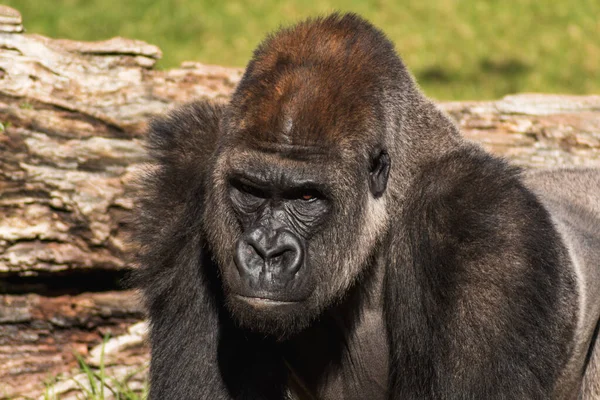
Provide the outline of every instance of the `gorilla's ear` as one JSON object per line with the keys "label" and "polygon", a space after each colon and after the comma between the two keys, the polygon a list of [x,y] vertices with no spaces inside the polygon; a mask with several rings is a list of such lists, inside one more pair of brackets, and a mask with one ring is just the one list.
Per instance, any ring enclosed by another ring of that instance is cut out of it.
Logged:
{"label": "gorilla's ear", "polygon": [[374,197],[377,198],[381,196],[385,192],[387,185],[390,167],[390,159],[388,154],[384,149],[372,158],[369,176],[369,184],[370,190]]}

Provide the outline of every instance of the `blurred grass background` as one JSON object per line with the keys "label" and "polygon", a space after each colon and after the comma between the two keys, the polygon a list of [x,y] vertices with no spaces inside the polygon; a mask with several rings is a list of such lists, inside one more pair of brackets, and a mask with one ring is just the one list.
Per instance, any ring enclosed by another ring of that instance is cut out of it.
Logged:
{"label": "blurred grass background", "polygon": [[427,95],[443,100],[490,99],[517,92],[543,92],[585,94],[600,92],[600,0],[432,0],[410,1],[388,0],[161,0],[0,0],[0,2],[19,9],[23,15],[28,31],[53,37],[83,40],[97,40],[118,36],[141,39],[159,46],[165,53],[160,68],[174,67],[187,60],[230,66],[243,66],[251,56],[252,50],[267,33],[278,27],[309,16],[320,15],[336,10],[357,12],[369,19],[387,33]]}

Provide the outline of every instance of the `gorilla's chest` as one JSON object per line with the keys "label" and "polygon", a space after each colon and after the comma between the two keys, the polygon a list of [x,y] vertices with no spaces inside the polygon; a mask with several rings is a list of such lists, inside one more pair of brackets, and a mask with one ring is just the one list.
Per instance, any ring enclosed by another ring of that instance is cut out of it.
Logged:
{"label": "gorilla's chest", "polygon": [[328,326],[329,332],[324,336],[321,330],[318,335],[309,335],[289,350],[286,361],[290,370],[290,390],[292,399],[356,400],[366,399],[373,400],[385,399],[388,373],[388,351],[387,338],[381,312],[374,310],[364,312],[360,322],[349,331],[337,324]]}

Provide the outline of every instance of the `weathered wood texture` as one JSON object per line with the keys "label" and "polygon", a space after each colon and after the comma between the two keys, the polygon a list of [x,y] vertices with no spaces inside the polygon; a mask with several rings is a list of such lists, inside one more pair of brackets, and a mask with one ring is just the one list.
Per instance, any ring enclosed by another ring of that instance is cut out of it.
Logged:
{"label": "weathered wood texture", "polygon": [[[52,297],[46,297],[35,294],[15,296],[0,295],[0,398],[11,398],[18,395],[38,396],[43,391],[45,382],[50,383],[57,374],[70,372],[76,365],[75,354],[79,354],[94,365],[98,365],[98,355],[90,350],[102,342],[103,335],[121,335],[127,331],[128,327],[142,319],[142,314],[136,296],[126,291],[90,293]],[[146,351],[141,340],[116,349],[109,349],[108,364],[113,365],[116,360],[121,367],[131,366],[128,370],[137,368],[144,363]],[[67,378],[67,384],[75,382]],[[127,357],[120,357],[122,351]]]}
{"label": "weathered wood texture", "polygon": [[[110,343],[108,358],[116,373],[124,374],[141,364],[145,356],[142,326],[127,333],[128,327],[142,319],[142,312],[134,294],[121,288],[117,282],[130,267],[126,260],[127,248],[124,236],[128,215],[134,205],[132,181],[145,160],[141,142],[148,117],[178,103],[199,98],[226,99],[241,77],[241,70],[191,63],[166,71],[152,69],[161,52],[157,47],[142,42],[119,38],[93,43],[51,39],[37,35],[21,33],[21,18],[14,10],[0,7],[0,150],[0,397],[13,398],[18,395],[38,396],[43,390],[45,378],[72,371],[76,364],[74,350],[94,364],[98,364],[98,345],[105,333],[124,336]],[[506,97],[500,101],[447,103],[441,105],[459,124],[466,136],[525,167],[600,166],[600,96],[585,97],[531,94]],[[65,393],[77,386],[65,380],[57,390]]]}

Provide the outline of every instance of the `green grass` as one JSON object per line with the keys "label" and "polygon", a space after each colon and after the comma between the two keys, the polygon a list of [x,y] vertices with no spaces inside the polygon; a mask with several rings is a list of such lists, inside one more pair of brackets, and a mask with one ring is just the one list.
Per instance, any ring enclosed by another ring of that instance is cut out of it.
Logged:
{"label": "green grass", "polygon": [[[100,362],[98,368],[94,368],[87,364],[81,356],[76,355],[79,363],[79,374],[68,379],[75,384],[77,398],[83,400],[104,400],[109,398],[117,400],[144,400],[147,396],[147,381],[142,391],[136,390],[130,387],[129,382],[135,375],[146,370],[147,366],[142,366],[126,376],[118,378],[113,377],[107,373],[104,357],[104,347],[110,337],[106,336],[103,341]],[[44,396],[44,400],[60,400],[61,395],[56,393],[54,386],[61,379],[57,377],[47,383],[47,388]]]}
{"label": "green grass", "polygon": [[5,4],[18,8],[23,14],[28,31],[50,36],[86,40],[104,39],[117,35],[141,39],[160,46],[165,55],[160,67],[173,67],[186,60],[233,66],[244,66],[253,49],[268,31],[305,17],[323,14],[334,10],[355,11],[370,19],[388,34],[428,95],[440,99],[477,99],[496,98],[509,93],[529,91],[583,94],[600,92],[600,0],[437,0],[409,1],[387,0],[299,0],[295,1],[249,0],[3,0]]}

